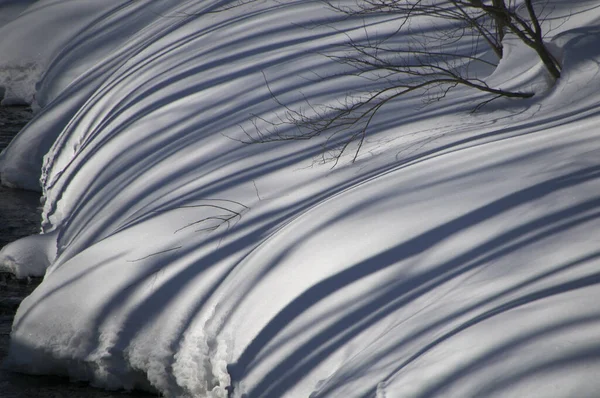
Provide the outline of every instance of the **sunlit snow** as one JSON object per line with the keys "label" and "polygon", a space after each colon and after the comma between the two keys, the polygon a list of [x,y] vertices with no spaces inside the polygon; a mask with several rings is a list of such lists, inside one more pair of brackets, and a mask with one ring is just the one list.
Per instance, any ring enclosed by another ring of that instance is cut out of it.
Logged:
{"label": "sunlit snow", "polygon": [[[0,267],[22,276],[45,275],[42,284],[20,305],[13,327],[7,368],[27,373],[65,375],[106,389],[144,389],[172,397],[592,397],[600,392],[600,251],[596,234],[600,229],[600,45],[600,8],[591,0],[553,1],[547,39],[564,66],[561,78],[552,85],[534,53],[512,37],[507,38],[505,58],[487,79],[494,86],[535,91],[531,100],[496,100],[475,114],[469,113],[485,96],[459,87],[441,101],[425,106],[417,93],[406,96],[380,110],[355,164],[347,153],[335,168],[323,161],[322,140],[290,141],[246,145],[239,141],[262,120],[275,120],[283,107],[337,101],[356,88],[356,80],[335,76],[342,65],[323,55],[352,36],[366,34],[365,20],[345,18],[317,1],[254,1],[229,9],[230,1],[124,0],[42,0],[19,3],[0,0],[10,18],[0,19],[0,85],[11,99],[33,102],[37,115],[0,156],[0,176],[4,185],[43,191],[42,234],[9,244],[0,253]],[[377,17],[367,26],[377,32],[394,31],[396,23]]]}

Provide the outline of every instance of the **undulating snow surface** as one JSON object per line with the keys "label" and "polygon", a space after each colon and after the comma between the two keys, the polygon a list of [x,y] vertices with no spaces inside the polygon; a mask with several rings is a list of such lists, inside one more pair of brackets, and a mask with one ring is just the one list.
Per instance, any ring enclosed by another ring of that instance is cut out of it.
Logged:
{"label": "undulating snow surface", "polygon": [[[36,116],[0,157],[2,183],[44,192],[42,234],[16,242],[0,251],[0,266],[21,276],[45,274],[44,282],[20,305],[13,328],[8,368],[35,374],[62,374],[106,388],[144,388],[169,396],[232,397],[592,397],[600,390],[600,255],[597,233],[600,229],[600,25],[600,10],[594,1],[554,1],[547,36],[564,66],[562,77],[550,87],[533,52],[508,38],[505,57],[487,81],[495,86],[533,90],[538,94],[529,100],[493,102],[474,115],[468,112],[486,96],[459,87],[444,100],[422,108],[419,95],[407,96],[382,109],[355,164],[348,153],[336,168],[320,162],[322,140],[243,145],[238,141],[253,130],[252,114],[275,121],[282,104],[331,103],[357,86],[353,78],[332,77],[342,66],[321,54],[348,39],[365,33],[363,20],[345,19],[315,1],[256,1],[229,9],[230,1],[120,0],[38,0],[0,28],[0,84],[9,92],[40,107]],[[395,23],[379,18],[367,26],[380,32],[395,29]]]}

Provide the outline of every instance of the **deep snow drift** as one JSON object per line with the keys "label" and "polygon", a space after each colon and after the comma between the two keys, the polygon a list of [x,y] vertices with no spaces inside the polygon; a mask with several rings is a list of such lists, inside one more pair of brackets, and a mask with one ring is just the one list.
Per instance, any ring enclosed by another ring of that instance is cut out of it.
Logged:
{"label": "deep snow drift", "polygon": [[[341,65],[321,54],[347,37],[363,33],[363,21],[345,19],[314,1],[258,1],[225,10],[227,1],[146,1],[38,0],[0,29],[0,86],[41,108],[35,118],[0,157],[0,175],[4,184],[44,191],[42,233],[7,246],[0,254],[0,266],[21,275],[46,273],[43,283],[20,307],[13,327],[11,352],[5,366],[28,373],[62,374],[106,388],[145,388],[170,396],[226,396],[230,388],[234,397],[471,397],[592,397],[600,388],[599,255],[596,232],[600,226],[599,106],[600,102],[600,9],[590,1],[554,2],[550,40],[563,61],[563,77],[547,88],[543,70],[533,53],[516,42],[507,42],[507,54],[488,81],[503,87],[524,87],[539,93],[527,101],[496,100],[474,116],[468,113],[483,95],[459,88],[442,101],[423,108],[419,96],[407,96],[381,111],[355,164],[346,156],[335,170],[319,162],[320,141],[285,142],[245,145],[239,142],[253,127],[252,114],[269,118],[281,111],[280,103],[301,104],[306,97],[317,104],[342,98],[355,84],[353,79],[315,79],[335,73]],[[393,21],[378,20],[372,28],[382,31],[394,29]],[[40,48],[31,45],[40,33],[50,40]],[[24,79],[14,79],[13,71],[29,67]]]}

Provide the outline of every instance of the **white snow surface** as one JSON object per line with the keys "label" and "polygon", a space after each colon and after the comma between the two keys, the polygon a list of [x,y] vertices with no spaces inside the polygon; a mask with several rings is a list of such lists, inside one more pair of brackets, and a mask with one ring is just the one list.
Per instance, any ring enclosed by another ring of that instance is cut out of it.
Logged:
{"label": "white snow surface", "polygon": [[[0,253],[0,267],[24,276],[45,274],[42,284],[20,305],[14,322],[7,368],[27,373],[64,375],[105,388],[146,389],[171,397],[592,397],[600,390],[600,253],[596,234],[600,227],[600,25],[600,8],[591,0],[555,1],[546,24],[548,41],[563,63],[562,77],[551,86],[533,52],[509,38],[505,57],[488,80],[496,86],[536,91],[529,100],[496,100],[474,114],[468,113],[485,95],[459,88],[442,101],[423,107],[416,93],[381,109],[355,164],[348,153],[336,168],[319,162],[322,140],[244,145],[244,130],[253,132],[252,114],[275,121],[283,103],[301,107],[305,98],[316,104],[337,100],[357,86],[354,79],[316,77],[336,74],[341,65],[321,54],[350,35],[364,35],[363,20],[345,19],[314,1],[255,1],[229,9],[230,1],[120,0],[38,0],[0,29],[0,54],[20,69],[32,65],[19,90],[41,110],[0,157],[2,183],[44,192],[41,234],[7,245]],[[371,27],[379,31],[393,30],[396,24],[378,18]],[[34,48],[40,33],[49,38],[48,45]]]}

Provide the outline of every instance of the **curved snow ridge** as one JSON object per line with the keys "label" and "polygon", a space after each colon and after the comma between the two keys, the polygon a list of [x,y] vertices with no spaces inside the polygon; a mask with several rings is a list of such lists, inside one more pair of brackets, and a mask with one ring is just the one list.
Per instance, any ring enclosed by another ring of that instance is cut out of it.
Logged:
{"label": "curved snow ridge", "polygon": [[[245,64],[265,53],[262,58],[266,66],[285,61],[290,57],[281,51],[281,46],[302,47],[303,40],[288,40],[282,32],[299,30],[310,37],[315,34],[293,26],[270,28],[268,34],[277,33],[283,42],[280,46],[255,44],[260,34],[245,37],[255,48],[246,49],[242,55],[236,53],[239,37],[232,35],[221,35],[221,31],[230,24],[215,23],[215,28],[184,34],[194,28],[192,19],[184,24],[178,22],[178,29],[159,27],[164,34],[155,33],[154,39],[148,48],[136,53],[93,93],[63,131],[46,157],[42,179],[45,191],[44,230],[49,231],[60,225],[75,222],[78,213],[87,218],[95,213],[83,213],[82,207],[91,207],[91,202],[84,198],[95,197],[102,200],[102,208],[108,200],[114,205],[111,197],[98,192],[121,192],[122,197],[129,191],[140,199],[142,191],[149,194],[140,203],[148,203],[154,196],[148,190],[148,183],[159,174],[163,183],[159,191],[164,192],[171,186],[186,183],[182,178],[186,174],[191,178],[190,170],[202,164],[206,170],[215,170],[228,162],[227,157],[233,155],[237,161],[239,155],[230,151],[236,141],[216,141],[213,132],[216,124],[226,115],[231,122],[218,128],[225,130],[237,130],[232,135],[238,134],[238,123],[248,121],[245,99],[230,106],[221,100],[215,102],[212,96],[235,88],[229,79],[243,85],[252,82],[244,93],[265,101],[264,85],[246,74],[257,73],[261,65],[249,67]],[[247,13],[233,18],[254,27],[262,13]],[[88,190],[71,190],[69,186],[76,186],[80,180],[93,181]],[[195,83],[200,72],[208,79],[203,83]],[[207,60],[205,66],[202,60],[214,52],[215,59]],[[197,107],[204,110],[199,114],[189,114]],[[161,169],[157,166],[168,162],[173,166]],[[253,94],[252,89],[262,87],[262,93]],[[216,150],[223,154],[223,159],[214,156]],[[226,49],[218,53],[213,51],[216,47]],[[180,122],[173,121],[174,114],[181,118]],[[122,201],[128,208],[133,201]],[[171,161],[177,157],[179,166]],[[221,67],[226,60],[229,68]],[[202,184],[210,187],[210,180]],[[220,38],[216,43],[212,36]],[[171,185],[163,184],[170,179]],[[108,226],[104,235],[110,233]],[[98,164],[107,165],[101,169]]]}
{"label": "curved snow ridge", "polygon": [[[0,65],[0,86],[5,86],[8,91],[7,95],[31,103],[35,101],[36,84],[42,74],[46,69],[50,61],[64,44],[74,39],[92,23],[100,15],[105,14],[124,1],[118,0],[112,0],[100,3],[87,1],[82,1],[77,3],[61,1],[38,0],[34,2],[21,2],[25,4],[31,3],[28,8],[7,24],[0,28],[0,33],[4,39],[0,45],[0,51],[3,55]],[[24,68],[28,69],[27,74],[22,73]]]}
{"label": "curved snow ridge", "polygon": [[[362,35],[364,20],[344,19],[314,1],[173,2],[130,2],[92,23],[80,38],[67,42],[38,87],[48,105],[26,130],[18,145],[35,136],[32,146],[48,144],[42,172],[45,235],[7,246],[0,255],[13,272],[45,272],[44,282],[21,304],[14,322],[8,365],[24,372],[62,374],[106,388],[146,389],[172,397],[343,397],[590,396],[600,387],[596,381],[600,324],[596,309],[599,254],[593,232],[600,227],[598,141],[593,132],[600,121],[593,109],[599,99],[592,88],[578,97],[576,91],[594,86],[593,28],[564,38],[565,76],[552,90],[515,108],[499,109],[469,117],[454,112],[471,108],[467,90],[447,98],[451,103],[415,112],[416,97],[403,99],[381,115],[355,164],[333,170],[315,161],[322,153],[321,140],[241,145],[236,139],[285,113],[280,104],[333,103],[357,87],[354,82],[336,78],[315,81],[315,75],[336,76],[340,65],[317,53],[343,42],[346,35],[328,25],[340,21],[342,31]],[[510,82],[508,65],[533,59],[508,59],[493,78]],[[154,14],[132,12],[154,4],[161,9]],[[376,19],[374,29],[391,29],[393,24]],[[537,80],[538,70],[518,78]],[[104,36],[110,43],[94,52]],[[569,104],[560,92],[574,93]]]}
{"label": "curved snow ridge", "polygon": [[[127,2],[117,0],[100,3],[55,2],[46,6],[40,0],[30,11],[14,22],[12,34],[22,38],[28,45],[23,47],[39,58],[34,58],[10,51],[16,58],[13,63],[18,68],[29,66],[36,69],[36,73],[28,72],[27,79],[17,79],[13,76],[25,94],[20,96],[27,99],[38,112],[35,118],[37,125],[28,125],[10,144],[11,149],[0,163],[0,171],[4,183],[31,190],[40,190],[40,171],[43,165],[42,159],[80,108],[113,71],[131,57],[131,52],[136,50],[136,46],[129,43],[132,35],[137,34],[137,47],[143,47],[148,35],[143,35],[143,28],[151,21],[162,18],[160,13],[166,9],[157,5],[153,6],[158,12],[149,11],[145,1]],[[72,18],[68,29],[47,16],[53,14]],[[40,34],[38,30],[43,31],[45,35],[44,40],[33,40],[33,36]],[[60,33],[49,42],[47,38],[52,37],[59,25]],[[43,49],[32,46],[32,42],[44,43]],[[57,98],[61,98],[51,106],[46,106]],[[73,20],[82,20],[80,24],[72,24]],[[41,174],[42,186],[46,176]],[[28,19],[34,19],[37,23],[31,23]],[[119,23],[122,28],[114,30]],[[37,7],[44,10],[36,12]],[[83,12],[86,18],[80,18]],[[10,61],[7,55],[6,62]]]}
{"label": "curved snow ridge", "polygon": [[23,238],[4,247],[0,251],[0,270],[14,274],[19,280],[28,276],[35,276],[39,277],[44,275],[47,269],[53,262],[56,257],[56,238],[55,234],[47,234],[43,235],[34,235]]}

